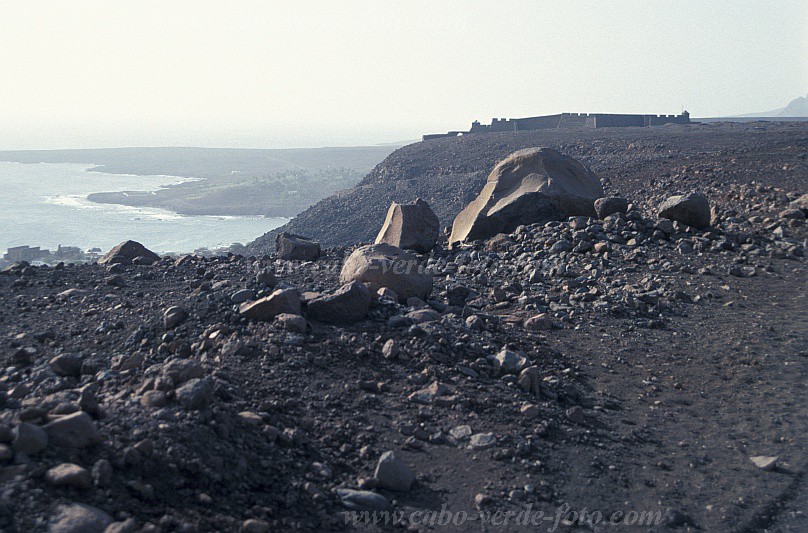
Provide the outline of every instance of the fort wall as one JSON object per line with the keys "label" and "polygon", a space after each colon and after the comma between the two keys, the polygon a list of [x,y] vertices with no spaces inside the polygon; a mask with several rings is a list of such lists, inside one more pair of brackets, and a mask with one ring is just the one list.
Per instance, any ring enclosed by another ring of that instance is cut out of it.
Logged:
{"label": "fort wall", "polygon": [[527,131],[547,129],[576,129],[622,127],[646,127],[667,124],[690,124],[689,113],[685,111],[680,115],[659,115],[584,113],[564,113],[553,115],[511,119],[505,118],[494,118],[489,126],[474,120],[469,131],[452,131],[440,134],[430,134],[422,136],[424,141],[438,138],[451,137],[467,134]]}

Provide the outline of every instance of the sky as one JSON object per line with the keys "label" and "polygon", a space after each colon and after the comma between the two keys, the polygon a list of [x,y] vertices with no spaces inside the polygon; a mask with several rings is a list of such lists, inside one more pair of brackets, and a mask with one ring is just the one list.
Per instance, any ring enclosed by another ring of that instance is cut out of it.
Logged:
{"label": "sky", "polygon": [[0,150],[134,146],[301,147],[375,144],[417,139],[423,134],[468,128],[473,119],[488,123],[492,117],[520,117],[569,112],[678,113],[687,108],[693,116],[721,116],[777,109],[808,92],[808,0],[552,1],[443,0],[237,1],[148,1],[0,0]]}

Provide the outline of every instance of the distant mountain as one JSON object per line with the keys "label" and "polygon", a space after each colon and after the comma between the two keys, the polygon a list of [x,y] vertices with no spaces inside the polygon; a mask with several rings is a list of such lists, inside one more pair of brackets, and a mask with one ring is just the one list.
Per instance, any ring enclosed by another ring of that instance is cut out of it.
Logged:
{"label": "distant mountain", "polygon": [[764,112],[753,113],[738,115],[740,117],[808,117],[808,95],[805,97],[799,97],[791,101],[786,107]]}
{"label": "distant mountain", "polygon": [[802,117],[808,117],[808,95],[805,97],[799,97],[791,101],[781,112],[779,116]]}

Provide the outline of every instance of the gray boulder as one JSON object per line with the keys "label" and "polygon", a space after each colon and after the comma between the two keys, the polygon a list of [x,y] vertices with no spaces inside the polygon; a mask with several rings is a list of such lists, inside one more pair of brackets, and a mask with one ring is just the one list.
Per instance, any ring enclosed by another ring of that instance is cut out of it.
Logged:
{"label": "gray boulder", "polygon": [[114,264],[118,263],[129,264],[136,258],[140,258],[138,263],[155,262],[159,260],[160,256],[149,250],[144,246],[136,241],[128,240],[114,247],[97,262],[100,264]]}
{"label": "gray boulder", "polygon": [[360,281],[351,281],[341,287],[333,293],[318,297],[308,302],[306,309],[309,318],[320,322],[332,324],[348,324],[357,322],[364,319],[370,307],[372,298],[369,289]]}
{"label": "gray boulder", "polygon": [[711,211],[708,198],[704,194],[698,193],[689,193],[691,194],[671,196],[660,205],[658,213],[658,217],[669,219],[696,228],[705,228],[710,226],[711,216]]}
{"label": "gray boulder", "polygon": [[376,244],[385,243],[404,249],[410,249],[420,253],[427,253],[432,250],[439,236],[440,224],[439,220],[426,201],[419,198],[412,203],[404,204],[392,203],[388,211],[386,219],[375,241]]}
{"label": "gray boulder", "polygon": [[252,302],[247,302],[240,305],[239,312],[241,316],[252,319],[269,321],[281,313],[288,313],[298,315],[301,313],[300,297],[299,291],[295,289],[278,289],[268,296]]}
{"label": "gray boulder", "polygon": [[276,240],[276,250],[280,259],[289,260],[313,261],[319,258],[321,254],[321,249],[320,244],[306,237],[284,232],[277,235]]}
{"label": "gray boulder", "polygon": [[382,287],[387,287],[395,293],[401,303],[405,303],[409,297],[417,297],[426,300],[432,290],[433,282],[433,277],[413,254],[391,245],[382,243],[359,247],[348,257],[343,265],[340,275],[340,282],[344,284],[354,281],[358,281],[369,284],[371,290],[375,292]]}
{"label": "gray boulder", "polygon": [[487,239],[501,233],[511,233],[520,225],[565,219],[571,216],[595,216],[594,201],[605,195],[598,177],[575,159],[548,148],[531,148],[515,152],[496,165],[478,197],[458,214],[454,221],[449,242],[451,247],[466,241]]}
{"label": "gray boulder", "polygon": [[595,210],[599,219],[605,219],[607,216],[618,213],[627,213],[629,203],[627,199],[619,197],[604,197],[602,198],[598,198],[594,203]]}

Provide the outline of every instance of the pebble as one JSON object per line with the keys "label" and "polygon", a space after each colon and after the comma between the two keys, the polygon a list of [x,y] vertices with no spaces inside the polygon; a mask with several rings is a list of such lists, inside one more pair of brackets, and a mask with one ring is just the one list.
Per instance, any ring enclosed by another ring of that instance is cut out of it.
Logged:
{"label": "pebble", "polygon": [[764,471],[771,471],[776,469],[779,458],[778,456],[753,456],[749,458],[758,468]]}

